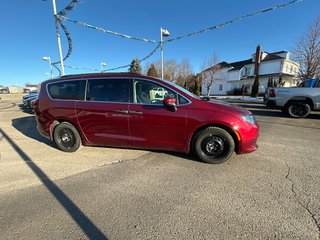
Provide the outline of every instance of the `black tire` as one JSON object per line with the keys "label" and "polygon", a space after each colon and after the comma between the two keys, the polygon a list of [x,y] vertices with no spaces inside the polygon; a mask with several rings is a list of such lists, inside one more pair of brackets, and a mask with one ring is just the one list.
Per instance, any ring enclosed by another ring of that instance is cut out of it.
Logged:
{"label": "black tire", "polygon": [[294,118],[303,118],[309,115],[311,110],[311,109],[308,103],[301,101],[294,101],[290,103],[289,103],[286,109],[287,109],[287,113],[290,114],[288,115]]}
{"label": "black tire", "polygon": [[225,130],[218,127],[209,127],[200,131],[195,135],[192,148],[195,155],[202,161],[208,163],[221,163],[227,161],[231,157],[233,153],[235,148],[235,144],[233,139],[231,135]]}
{"label": "black tire", "polygon": [[54,129],[53,137],[54,141],[59,149],[66,152],[74,152],[79,149],[79,148],[82,144],[81,142],[81,138],[76,128],[71,124],[67,122],[63,122],[59,124],[58,124]]}

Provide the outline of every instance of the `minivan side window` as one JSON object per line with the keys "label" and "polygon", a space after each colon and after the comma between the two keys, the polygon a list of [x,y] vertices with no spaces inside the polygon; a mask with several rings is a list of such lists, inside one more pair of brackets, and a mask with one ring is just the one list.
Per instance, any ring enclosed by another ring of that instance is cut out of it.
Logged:
{"label": "minivan side window", "polygon": [[93,80],[88,80],[86,98],[87,101],[93,101],[114,102],[118,102],[120,103],[125,102],[129,102],[130,100],[130,89],[131,91],[130,84],[131,80],[129,79],[91,79]]}
{"label": "minivan side window", "polygon": [[48,85],[48,90],[49,94],[52,99],[69,100],[84,100],[85,85],[85,81],[83,80],[74,80],[72,81],[68,81],[58,82],[52,83]]}
{"label": "minivan side window", "polygon": [[147,104],[162,105],[163,103],[163,99],[168,96],[172,96],[176,98],[177,100],[177,93],[176,93],[169,89],[161,85],[152,82],[140,80],[135,80],[134,85],[134,102],[137,103]]}

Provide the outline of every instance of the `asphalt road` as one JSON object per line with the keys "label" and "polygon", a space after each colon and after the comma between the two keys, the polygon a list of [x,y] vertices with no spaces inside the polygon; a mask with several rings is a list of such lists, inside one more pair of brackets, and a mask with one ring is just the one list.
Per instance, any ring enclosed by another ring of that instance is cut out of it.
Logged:
{"label": "asphalt road", "polygon": [[1,96],[0,104],[0,239],[320,239],[320,113],[313,114],[307,119],[289,119],[280,111],[267,109],[260,103],[236,101],[254,113],[260,125],[259,149],[253,153],[245,155],[234,155],[227,163],[212,165],[199,162],[187,155],[173,153],[107,148],[84,147],[74,154],[63,153],[36,132],[34,119],[32,113],[22,111],[19,106],[20,96]]}

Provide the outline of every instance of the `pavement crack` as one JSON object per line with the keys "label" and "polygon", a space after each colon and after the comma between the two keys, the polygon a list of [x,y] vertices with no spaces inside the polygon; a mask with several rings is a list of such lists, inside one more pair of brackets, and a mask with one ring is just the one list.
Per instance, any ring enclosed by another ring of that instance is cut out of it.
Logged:
{"label": "pavement crack", "polygon": [[320,222],[319,224],[316,218],[316,214],[312,213],[312,212],[309,207],[310,203],[310,199],[309,199],[307,204],[305,204],[301,201],[299,196],[296,191],[295,183],[290,177],[290,173],[291,169],[289,165],[288,165],[286,161],[285,164],[287,166],[287,170],[286,179],[288,179],[291,183],[291,190],[294,196],[294,197],[300,206],[304,208],[308,213],[311,217],[315,225],[316,225],[319,239],[320,239]]}

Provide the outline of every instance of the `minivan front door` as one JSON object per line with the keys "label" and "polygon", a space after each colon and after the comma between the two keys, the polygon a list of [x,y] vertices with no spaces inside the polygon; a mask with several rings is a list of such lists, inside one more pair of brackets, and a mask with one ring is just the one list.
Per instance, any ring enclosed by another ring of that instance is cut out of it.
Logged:
{"label": "minivan front door", "polygon": [[178,95],[169,89],[151,81],[135,80],[134,85],[134,103],[129,105],[129,125],[131,146],[163,150],[183,151],[186,145],[187,125],[187,111],[185,106],[178,106],[177,111],[173,111],[164,106],[162,102],[164,97],[168,95]]}

